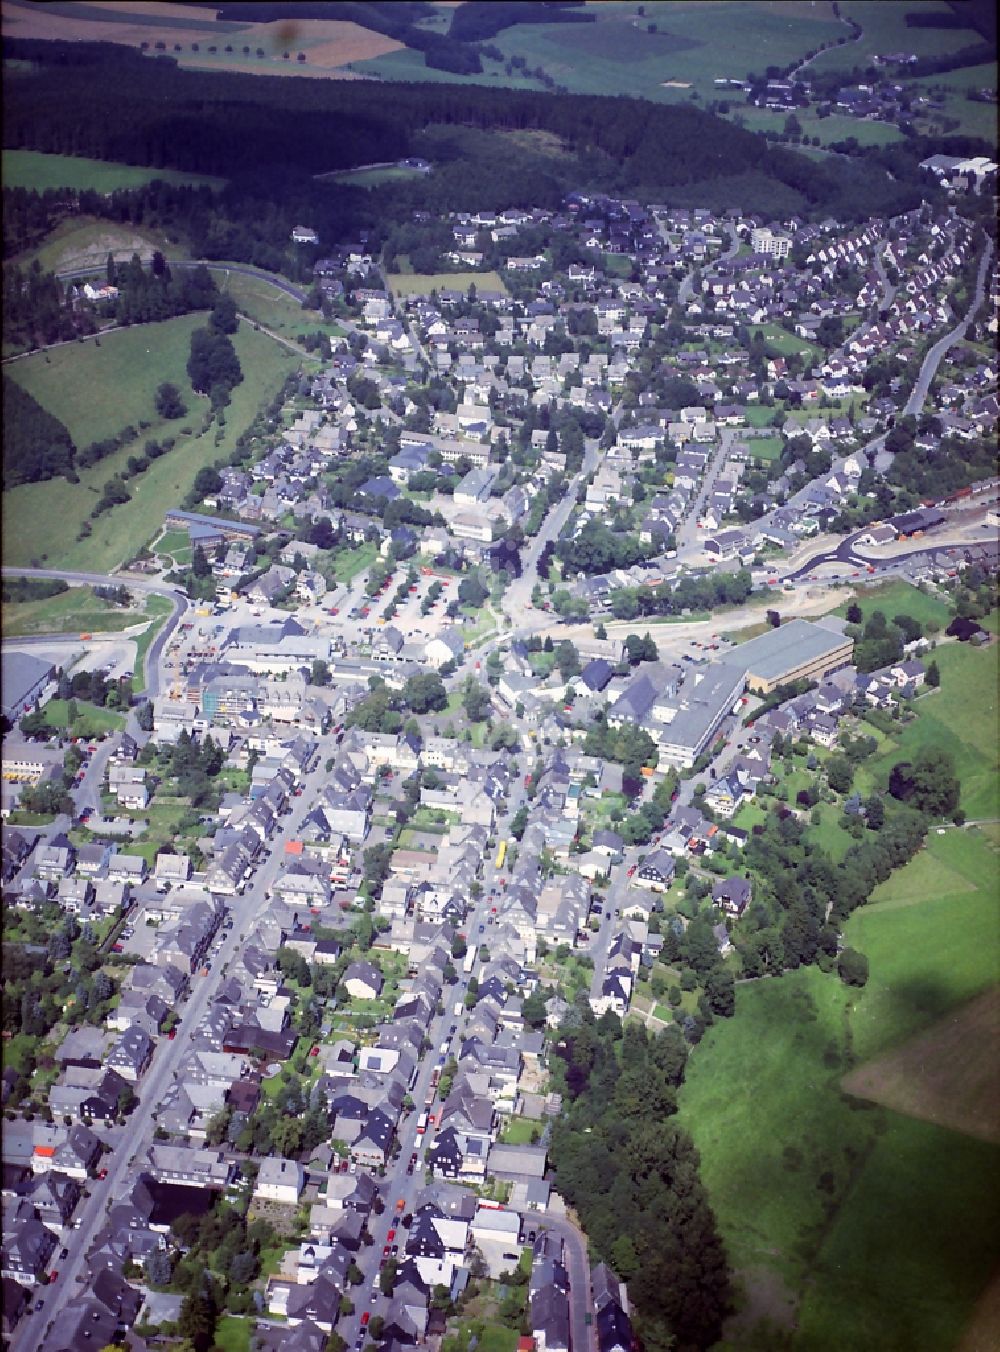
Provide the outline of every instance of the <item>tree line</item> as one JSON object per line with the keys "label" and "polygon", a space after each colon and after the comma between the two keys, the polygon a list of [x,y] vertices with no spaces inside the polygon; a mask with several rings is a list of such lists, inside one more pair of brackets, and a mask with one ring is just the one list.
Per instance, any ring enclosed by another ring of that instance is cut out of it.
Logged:
{"label": "tree line", "polygon": [[715,1345],[734,1298],[726,1255],[699,1171],[699,1156],[688,1133],[676,1123],[677,1095],[684,1076],[688,1048],[677,1026],[653,1036],[636,1024],[623,1025],[612,1012],[595,1019],[585,996],[579,997],[560,1026],[550,1064],[555,1085],[563,1090],[564,1112],[553,1130],[551,1152],[559,1191],[578,1212],[593,1249],[627,1282],[641,1344],[651,1352],[666,1352],[670,1348],[705,1349]]}
{"label": "tree line", "polygon": [[76,448],[68,429],[19,384],[5,375],[2,382],[4,412],[3,425],[3,465],[5,488],[72,473]]}

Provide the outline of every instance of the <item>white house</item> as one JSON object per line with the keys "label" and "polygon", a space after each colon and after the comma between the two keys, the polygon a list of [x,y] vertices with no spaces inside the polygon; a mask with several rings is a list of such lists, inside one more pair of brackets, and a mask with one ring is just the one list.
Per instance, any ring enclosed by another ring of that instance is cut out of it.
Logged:
{"label": "white house", "polygon": [[304,1169],[298,1162],[279,1157],[267,1157],[262,1160],[253,1194],[255,1199],[268,1200],[296,1206],[304,1186]]}

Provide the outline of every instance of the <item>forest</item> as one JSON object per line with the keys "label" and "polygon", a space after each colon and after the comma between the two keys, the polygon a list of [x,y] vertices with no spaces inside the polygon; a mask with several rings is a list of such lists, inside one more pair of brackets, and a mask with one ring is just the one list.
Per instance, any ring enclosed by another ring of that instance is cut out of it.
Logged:
{"label": "forest", "polygon": [[564,1112],[553,1131],[551,1150],[559,1191],[579,1214],[596,1253],[627,1281],[641,1345],[649,1352],[709,1348],[717,1341],[732,1298],[726,1255],[698,1169],[700,1159],[690,1138],[674,1119],[688,1051],[678,1026],[653,1037],[635,1023],[624,1027],[612,1012],[596,1020],[585,997],[579,998],[558,1030],[552,1077],[564,1095]]}
{"label": "forest", "polygon": [[[351,190],[310,180],[311,175],[420,153],[420,135],[427,127],[470,128],[495,133],[478,157],[391,188],[378,201],[399,204],[401,220],[415,208],[439,211],[479,206],[556,205],[565,190],[587,186],[649,198],[725,186],[732,206],[734,191],[791,202],[804,213],[856,219],[908,209],[920,200],[918,179],[894,182],[873,166],[839,161],[819,164],[691,106],[675,106],[622,97],[560,95],[449,84],[393,85],[391,100],[377,83],[366,81],[258,80],[251,76],[180,70],[169,56],[152,59],[108,44],[70,44],[9,40],[5,53],[32,61],[31,72],[9,71],[4,88],[4,145],[229,176],[229,221],[257,224],[247,202],[283,202],[282,184],[315,204],[320,234],[331,234],[324,220],[336,221]],[[565,142],[566,153],[525,175],[519,149],[502,134],[530,129],[547,130]]]}

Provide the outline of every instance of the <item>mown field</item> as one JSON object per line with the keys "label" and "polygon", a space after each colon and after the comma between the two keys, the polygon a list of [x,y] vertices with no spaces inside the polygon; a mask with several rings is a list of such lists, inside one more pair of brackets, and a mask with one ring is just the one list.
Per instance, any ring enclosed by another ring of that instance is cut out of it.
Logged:
{"label": "mown field", "polygon": [[[713,1026],[693,1056],[681,1097],[681,1115],[701,1151],[705,1181],[748,1300],[724,1344],[727,1348],[784,1348],[813,1352],[844,1348],[940,1351],[954,1346],[1000,1254],[1000,1151],[984,1142],[841,1093],[844,1073],[928,1028],[996,982],[1000,929],[996,905],[997,859],[991,843],[977,832],[952,830],[938,837],[847,923],[845,940],[868,955],[872,974],[864,991],[846,989],[836,977],[810,968],[739,988],[736,1018]],[[933,858],[940,885],[929,892],[922,872]],[[913,880],[914,900],[900,906]],[[978,1049],[980,1061],[992,1053],[986,1044]]]}
{"label": "mown field", "polygon": [[33,189],[40,192],[56,188],[87,189],[102,193],[135,187],[157,179],[173,184],[202,184],[221,189],[224,179],[166,169],[157,169],[78,157],[21,150],[3,149],[2,154],[2,174],[4,186]]}
{"label": "mown field", "polygon": [[376,168],[347,170],[321,176],[343,185],[364,188],[373,188],[424,176],[420,170],[405,167],[398,165],[387,165]]}
{"label": "mown field", "polygon": [[[100,348],[92,341],[32,355],[5,368],[49,410],[67,424],[78,446],[120,430],[126,422],[150,417],[152,425],[135,443],[80,473],[79,485],[60,479],[20,486],[3,494],[3,561],[5,565],[38,565],[104,572],[132,556],[159,531],[165,509],[180,502],[200,467],[232,451],[237,437],[251,422],[261,403],[274,395],[298,360],[274,340],[242,323],[234,341],[246,378],[234,391],[221,444],[215,445],[215,429],[198,434],[206,403],[192,393],[184,370],[191,329],[204,321],[202,316],[188,315],[159,324],[118,331],[102,338]],[[96,518],[89,539],[77,541],[77,534],[106,482],[148,438],[168,435],[178,438],[174,448],[128,485],[133,499]],[[155,419],[152,406],[156,385],[165,378],[179,384],[189,408],[188,417],[168,424]]]}
{"label": "mown field", "polygon": [[404,296],[430,294],[434,290],[449,289],[467,291],[470,285],[475,285],[478,290],[492,290],[506,292],[506,288],[498,272],[444,272],[435,274],[391,273],[386,275],[387,285],[394,294]]}

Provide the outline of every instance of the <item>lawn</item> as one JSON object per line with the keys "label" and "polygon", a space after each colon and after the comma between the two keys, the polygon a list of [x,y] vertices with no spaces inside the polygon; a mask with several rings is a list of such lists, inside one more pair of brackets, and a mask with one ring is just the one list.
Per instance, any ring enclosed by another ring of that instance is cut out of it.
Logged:
{"label": "lawn", "polygon": [[[149,418],[148,437],[177,436],[177,445],[128,486],[133,499],[96,518],[91,536],[81,542],[75,538],[105,482],[124,466],[129,455],[141,450],[143,437],[92,467],[80,471],[80,485],[61,479],[19,486],[3,494],[3,562],[5,566],[29,564],[104,572],[133,557],[162,527],[164,509],[180,502],[200,467],[229,454],[263,402],[273,397],[297,361],[286,349],[243,323],[233,340],[247,379],[234,390],[221,443],[216,447],[214,432],[184,434],[201,422],[202,402],[192,395],[185,371],[191,330],[203,321],[203,316],[193,315],[106,335],[100,343],[75,344],[9,364],[7,369],[50,411],[67,423],[78,445],[120,430],[127,421]],[[156,419],[152,406],[156,385],[163,379],[174,380],[183,391],[191,411],[187,419],[168,424]],[[115,390],[115,400],[94,400],[93,390]]]}
{"label": "lawn", "polygon": [[[716,1024],[693,1054],[681,1096],[681,1115],[701,1152],[704,1177],[735,1266],[748,1289],[749,1305],[726,1347],[786,1346],[808,1352],[834,1347],[936,1349],[952,1346],[1000,1254],[998,1150],[984,1143],[841,1095],[843,1071],[919,1032],[994,982],[1000,933],[994,906],[995,856],[977,832],[932,836],[927,849],[952,872],[953,886],[906,907],[890,904],[914,873],[922,890],[923,853],[847,922],[845,940],[868,954],[872,975],[864,991],[851,990],[813,968],[739,988],[736,1019]],[[754,1341],[749,1325],[789,1296],[800,1303],[797,1331],[786,1341]]]}
{"label": "lawn", "polygon": [[55,188],[88,189],[104,194],[139,186],[156,179],[172,184],[193,184],[221,188],[226,180],[216,177],[130,165],[87,158],[22,150],[5,149],[2,153],[2,176],[5,187],[22,187],[42,192]]}
{"label": "lawn", "polygon": [[858,789],[867,793],[873,784],[886,784],[891,767],[896,761],[910,759],[925,748],[943,748],[952,755],[962,788],[960,805],[970,820],[1000,818],[1000,780],[998,776],[998,720],[997,701],[999,648],[975,650],[965,645],[950,643],[938,647],[933,654],[941,673],[942,685],[938,692],[928,692],[917,701],[918,717],[887,743],[885,748],[859,768]]}
{"label": "lawn", "polygon": [[104,631],[120,631],[140,622],[143,617],[142,612],[114,606],[95,595],[92,588],[88,587],[72,587],[67,591],[43,599],[24,602],[4,602],[0,616],[2,620],[2,633],[5,638],[53,633]]}
{"label": "lawn", "polygon": [[506,1144],[519,1145],[531,1144],[533,1140],[533,1134],[536,1130],[540,1130],[540,1124],[518,1117],[512,1117],[508,1122],[501,1134],[501,1141]]}
{"label": "lawn", "polygon": [[426,295],[436,290],[447,289],[467,291],[471,284],[479,291],[488,290],[506,293],[507,288],[497,271],[483,272],[473,272],[465,271],[430,274],[402,273],[386,273],[386,284],[395,295]]}
{"label": "lawn", "polygon": [[[867,587],[856,587],[854,598],[867,619],[874,610],[881,610],[890,621],[896,614],[907,614],[925,626],[929,624],[938,625],[942,631],[950,623],[951,613],[948,606],[940,597],[924,592],[910,583],[900,580]],[[852,601],[846,601],[831,613],[845,618]]]}
{"label": "lawn", "polygon": [[77,715],[69,728],[69,701],[52,699],[43,707],[46,722],[49,726],[58,729],[69,729],[74,736],[91,737],[122,728],[125,721],[123,715],[113,710],[95,706],[83,700],[76,700]]}
{"label": "lawn", "polygon": [[854,842],[852,837],[839,823],[840,810],[829,805],[825,805],[819,808],[820,820],[818,825],[809,827],[809,839],[826,851],[835,862],[840,862],[847,850]]}
{"label": "lawn", "polygon": [[233,1316],[223,1316],[217,1323],[214,1335],[214,1346],[226,1352],[249,1352],[251,1333],[254,1325],[249,1319]]}
{"label": "lawn", "polygon": [[773,436],[749,438],[746,443],[753,458],[763,461],[774,461],[780,457],[784,444],[783,438],[777,434]]}
{"label": "lawn", "polygon": [[341,551],[334,556],[334,571],[337,582],[342,585],[348,584],[360,573],[369,569],[378,557],[378,546],[370,541],[354,548]]}

